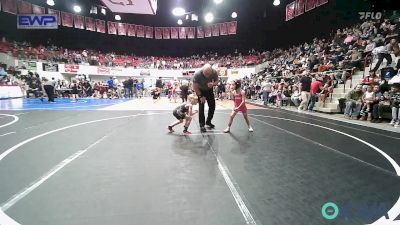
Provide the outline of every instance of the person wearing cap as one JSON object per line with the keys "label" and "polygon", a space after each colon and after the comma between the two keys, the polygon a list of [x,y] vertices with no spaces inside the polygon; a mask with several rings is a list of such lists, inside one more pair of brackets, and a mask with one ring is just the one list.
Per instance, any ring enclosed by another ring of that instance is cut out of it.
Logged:
{"label": "person wearing cap", "polygon": [[[215,98],[213,90],[214,86],[218,85],[218,75],[216,70],[212,68],[210,64],[205,64],[202,69],[201,69],[194,74],[193,81],[193,88],[199,99],[199,118],[200,128],[201,132],[206,132],[205,124],[211,128],[216,127],[212,123],[213,118],[215,110]],[[209,108],[207,120],[205,120],[204,109],[205,104],[206,100]]]}

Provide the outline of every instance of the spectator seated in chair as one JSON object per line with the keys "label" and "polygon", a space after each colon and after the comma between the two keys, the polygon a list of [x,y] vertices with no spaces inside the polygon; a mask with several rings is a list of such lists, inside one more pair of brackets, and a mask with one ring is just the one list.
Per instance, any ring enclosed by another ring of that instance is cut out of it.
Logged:
{"label": "spectator seated in chair", "polygon": [[357,85],[355,89],[349,92],[346,97],[346,106],[344,116],[348,119],[357,119],[358,116],[360,112],[362,105],[362,99],[361,99],[363,95],[362,87],[361,85]]}

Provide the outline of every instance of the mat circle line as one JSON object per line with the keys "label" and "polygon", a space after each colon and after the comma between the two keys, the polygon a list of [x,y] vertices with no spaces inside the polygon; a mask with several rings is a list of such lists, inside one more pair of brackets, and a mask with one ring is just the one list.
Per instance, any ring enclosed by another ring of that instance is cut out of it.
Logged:
{"label": "mat circle line", "polygon": [[0,129],[1,128],[12,125],[12,124],[16,123],[19,119],[19,117],[15,115],[9,114],[0,114],[0,116],[11,117],[13,117],[13,121],[10,122],[6,124],[2,125],[0,125]]}
{"label": "mat circle line", "polygon": [[[20,147],[34,140],[39,138],[53,133],[71,128],[94,123],[106,121],[134,117],[148,115],[153,115],[168,114],[171,112],[167,112],[163,113],[152,113],[140,114],[124,116],[107,118],[96,120],[84,122],[67,126],[46,132],[41,134],[25,140],[3,152],[0,156],[0,162],[9,154],[16,150]],[[284,120],[304,124],[313,126],[321,128],[335,132],[346,136],[354,139],[372,148],[382,154],[395,168],[396,174],[400,176],[400,166],[389,156],[379,148],[361,139],[341,131],[319,125],[296,120],[289,119],[278,117],[268,116],[253,114],[249,114],[249,116],[256,116],[275,119]],[[0,211],[0,224],[11,225],[18,225],[19,223],[15,221],[1,210]],[[400,213],[400,196],[395,204],[388,212],[389,217],[393,219],[397,217]],[[376,221],[372,224],[378,225],[379,224],[385,224],[384,218],[386,217],[382,217]],[[18,117],[8,114],[0,114],[1,115],[7,115],[14,116],[15,120],[12,122],[14,123],[18,121]],[[230,114],[228,113],[216,113],[219,114]]]}

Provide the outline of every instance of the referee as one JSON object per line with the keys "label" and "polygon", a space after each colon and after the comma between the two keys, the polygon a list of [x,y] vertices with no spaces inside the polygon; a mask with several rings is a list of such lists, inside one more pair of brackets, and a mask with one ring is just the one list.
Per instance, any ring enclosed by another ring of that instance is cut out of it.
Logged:
{"label": "referee", "polygon": [[[218,75],[216,70],[212,68],[210,64],[205,64],[202,69],[196,72],[193,78],[193,88],[199,99],[199,118],[200,128],[201,132],[206,132],[205,124],[211,128],[216,127],[211,123],[214,115],[215,107],[215,97],[213,91],[213,87],[218,84]],[[206,100],[209,108],[207,120],[205,122],[204,107]]]}

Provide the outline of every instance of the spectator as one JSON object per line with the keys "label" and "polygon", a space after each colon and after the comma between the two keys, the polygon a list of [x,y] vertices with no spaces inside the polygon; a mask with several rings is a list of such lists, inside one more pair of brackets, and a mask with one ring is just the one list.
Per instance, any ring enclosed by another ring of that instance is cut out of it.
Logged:
{"label": "spectator", "polygon": [[384,111],[387,110],[389,111],[390,107],[390,97],[388,92],[386,92],[382,94],[379,89],[379,85],[375,85],[374,87],[375,97],[376,95],[375,103],[372,108],[372,116],[373,118],[371,122],[374,123],[380,123],[382,120]]}
{"label": "spectator", "polygon": [[[361,116],[360,120],[366,120],[371,121],[371,107],[374,102],[375,102],[376,98],[376,96],[373,88],[370,84],[367,88],[366,92],[363,94],[362,98],[363,106],[361,112],[360,111]],[[366,117],[368,114],[368,120]]]}
{"label": "spectator", "polygon": [[357,85],[355,89],[349,92],[346,97],[346,106],[344,116],[345,114],[345,118],[350,119],[357,119],[358,116],[361,109],[362,103],[361,99],[363,95],[362,87],[361,85]]}
{"label": "spectator", "polygon": [[307,110],[308,104],[310,100],[311,96],[310,94],[311,88],[311,83],[312,81],[310,76],[307,72],[305,75],[304,74],[300,80],[299,88],[301,95],[301,100],[302,100],[298,108],[298,111]]}
{"label": "spectator", "polygon": [[378,57],[378,61],[373,69],[370,71],[375,72],[376,72],[380,66],[383,61],[383,59],[386,59],[387,63],[387,65],[390,65],[392,62],[392,58],[390,54],[389,55],[388,47],[384,45],[380,45],[380,46],[374,48],[373,53],[375,55]]}
{"label": "spectator", "polygon": [[291,96],[291,100],[296,107],[298,107],[299,106],[301,101],[300,99],[300,95],[301,95],[297,86],[292,87],[294,88],[294,90]]}
{"label": "spectator", "polygon": [[392,88],[393,90],[390,96],[391,100],[392,116],[392,121],[391,119],[390,125],[392,125],[395,127],[399,127],[400,125],[400,111],[399,107],[400,103],[400,84],[394,84]]}
{"label": "spectator", "polygon": [[311,95],[310,102],[308,106],[308,110],[311,111],[312,111],[316,102],[318,97],[318,93],[322,90],[323,86],[322,82],[320,81],[323,80],[319,77],[311,83],[310,93]]}

